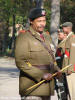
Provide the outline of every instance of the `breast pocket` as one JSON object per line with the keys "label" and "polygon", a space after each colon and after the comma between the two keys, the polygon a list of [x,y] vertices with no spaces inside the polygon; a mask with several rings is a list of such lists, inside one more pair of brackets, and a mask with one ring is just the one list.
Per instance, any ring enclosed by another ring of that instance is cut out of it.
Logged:
{"label": "breast pocket", "polygon": [[44,50],[43,46],[39,43],[35,42],[31,44],[30,48],[30,52],[31,58],[35,58],[35,59],[42,55],[42,53]]}

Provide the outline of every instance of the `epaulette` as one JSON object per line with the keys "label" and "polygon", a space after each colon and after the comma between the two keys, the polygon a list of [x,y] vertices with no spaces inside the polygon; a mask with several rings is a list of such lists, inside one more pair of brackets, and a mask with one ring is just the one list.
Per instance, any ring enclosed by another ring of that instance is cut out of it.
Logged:
{"label": "epaulette", "polygon": [[51,34],[47,31],[46,32],[47,34]]}
{"label": "epaulette", "polygon": [[73,38],[75,38],[75,35],[72,35]]}
{"label": "epaulette", "polygon": [[26,33],[26,30],[20,30],[19,33]]}

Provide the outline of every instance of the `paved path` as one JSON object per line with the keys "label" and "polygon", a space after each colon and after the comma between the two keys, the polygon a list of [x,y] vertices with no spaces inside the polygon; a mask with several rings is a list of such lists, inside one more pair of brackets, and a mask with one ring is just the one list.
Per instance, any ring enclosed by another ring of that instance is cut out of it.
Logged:
{"label": "paved path", "polygon": [[20,97],[18,93],[19,93],[18,89],[19,91],[19,86],[18,88],[19,84],[18,81],[19,83],[19,77],[18,79],[19,74],[19,70],[16,68],[15,63],[13,58],[9,58],[5,57],[6,58],[0,58],[0,100],[20,100]]}
{"label": "paved path", "polygon": [[[9,57],[0,57],[0,100],[20,100],[19,89],[19,71],[16,66],[15,63],[14,59]],[[55,96],[57,95],[53,96],[51,100],[57,100],[57,96]]]}

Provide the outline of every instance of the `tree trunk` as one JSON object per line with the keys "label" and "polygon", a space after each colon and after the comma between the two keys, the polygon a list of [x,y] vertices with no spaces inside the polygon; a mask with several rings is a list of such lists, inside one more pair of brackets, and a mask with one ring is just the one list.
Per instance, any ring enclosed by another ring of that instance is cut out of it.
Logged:
{"label": "tree trunk", "polygon": [[38,7],[43,8],[44,6],[44,0],[36,0],[36,7]]}
{"label": "tree trunk", "polygon": [[12,53],[11,55],[14,56],[14,52],[15,42],[15,35],[16,31],[15,26],[15,14],[13,14],[13,32],[11,45]]}
{"label": "tree trunk", "polygon": [[55,46],[56,49],[56,47],[58,42],[57,29],[59,28],[60,20],[60,0],[51,0],[51,21],[50,28],[50,32],[53,42]]}
{"label": "tree trunk", "polygon": [[8,32],[7,34],[8,30],[7,28],[8,24],[5,24],[7,23],[3,21],[1,22],[0,23],[0,54],[2,55],[3,53],[3,56],[6,51],[6,45],[7,41],[5,40],[7,40],[7,36]]}
{"label": "tree trunk", "polygon": [[3,41],[2,52],[4,56],[6,54],[6,50],[8,47],[9,38],[8,40],[9,37],[8,34],[9,36],[9,18],[5,24],[4,25],[3,30],[4,30],[3,32],[4,36]]}

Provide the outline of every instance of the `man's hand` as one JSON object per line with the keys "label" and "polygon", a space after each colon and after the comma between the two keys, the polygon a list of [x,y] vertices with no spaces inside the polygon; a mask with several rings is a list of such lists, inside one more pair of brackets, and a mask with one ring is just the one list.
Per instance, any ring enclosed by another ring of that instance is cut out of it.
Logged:
{"label": "man's hand", "polygon": [[67,74],[68,75],[72,74],[72,71],[69,71],[68,69]]}
{"label": "man's hand", "polygon": [[44,73],[43,79],[48,81],[51,80],[52,80],[52,74],[48,73],[46,73],[45,75]]}

